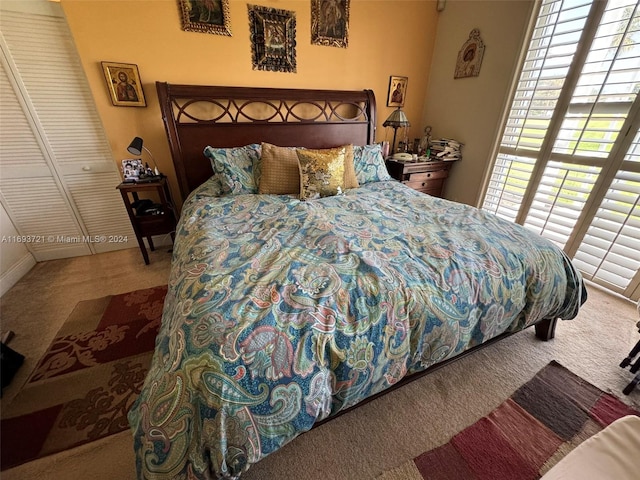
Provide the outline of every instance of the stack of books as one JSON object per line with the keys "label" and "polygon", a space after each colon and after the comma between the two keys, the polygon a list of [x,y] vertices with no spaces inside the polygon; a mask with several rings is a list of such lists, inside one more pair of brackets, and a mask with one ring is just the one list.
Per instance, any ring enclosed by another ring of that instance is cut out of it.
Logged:
{"label": "stack of books", "polygon": [[444,139],[432,140],[431,143],[431,157],[439,160],[448,161],[461,160],[461,149],[463,145],[459,142],[451,139]]}

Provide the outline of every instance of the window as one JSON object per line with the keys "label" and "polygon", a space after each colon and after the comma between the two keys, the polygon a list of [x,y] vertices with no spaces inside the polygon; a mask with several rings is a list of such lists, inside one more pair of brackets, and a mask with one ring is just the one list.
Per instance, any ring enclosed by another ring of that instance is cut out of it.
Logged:
{"label": "window", "polygon": [[633,299],[640,299],[640,143],[638,132],[640,115],[640,5],[634,0],[543,0],[515,89],[490,179],[487,186],[482,208],[509,220],[517,222],[549,239],[565,250],[586,278]]}

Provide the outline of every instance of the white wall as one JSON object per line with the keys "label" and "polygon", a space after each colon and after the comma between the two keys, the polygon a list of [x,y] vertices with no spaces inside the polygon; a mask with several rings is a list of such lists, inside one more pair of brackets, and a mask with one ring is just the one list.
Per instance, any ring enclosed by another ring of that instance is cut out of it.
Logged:
{"label": "white wall", "polygon": [[[475,206],[490,160],[491,151],[500,128],[500,122],[508,97],[510,85],[515,74],[519,57],[535,2],[534,0],[491,1],[481,0],[449,0],[440,15],[423,116],[422,126],[431,125],[433,138],[453,138],[463,143],[462,160],[453,165],[444,193],[446,198]],[[485,45],[484,56],[479,76],[457,79],[453,78],[458,53],[473,28],[478,28]]]}
{"label": "white wall", "polygon": [[14,241],[18,234],[17,230],[8,215],[3,205],[0,204],[0,237],[3,241],[0,245],[0,296],[10,289],[15,283],[33,267],[36,263],[34,258],[23,243],[19,243]]}

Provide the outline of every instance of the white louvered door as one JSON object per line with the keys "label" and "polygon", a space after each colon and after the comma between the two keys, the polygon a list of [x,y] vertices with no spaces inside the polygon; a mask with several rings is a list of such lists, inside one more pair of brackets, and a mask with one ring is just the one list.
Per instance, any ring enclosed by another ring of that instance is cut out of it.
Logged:
{"label": "white louvered door", "polygon": [[[17,5],[13,2],[3,2],[0,20],[0,45],[2,52],[1,116],[0,135],[0,191],[2,201],[20,233],[37,239],[26,244],[38,261],[95,253],[136,246],[135,238],[120,196],[115,188],[120,180],[71,36],[59,5],[51,2],[28,2]],[[122,243],[123,236],[130,240]]]}
{"label": "white louvered door", "polygon": [[[0,73],[0,193],[3,205],[16,226],[21,237],[26,237],[33,240],[23,242],[38,261],[74,256],[85,255],[92,253],[88,244],[83,242],[66,242],[66,238],[78,238],[84,235],[81,227],[60,183],[54,173],[38,142],[38,137],[33,131],[24,108],[11,83],[5,65],[6,59],[3,55]],[[5,241],[16,241],[19,239],[5,239]]]}

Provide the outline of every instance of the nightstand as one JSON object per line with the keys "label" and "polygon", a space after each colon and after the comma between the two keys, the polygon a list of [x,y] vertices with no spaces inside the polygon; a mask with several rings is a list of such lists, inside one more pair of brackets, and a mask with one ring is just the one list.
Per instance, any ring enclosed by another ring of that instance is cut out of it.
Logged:
{"label": "nightstand", "polygon": [[452,162],[439,160],[426,162],[402,162],[391,159],[387,159],[386,164],[389,174],[397,180],[418,191],[434,196],[441,197],[444,187],[447,176],[448,177]]}
{"label": "nightstand", "polygon": [[[151,251],[155,250],[152,239],[152,235],[163,235],[170,234],[173,241],[177,223],[175,211],[166,177],[157,181],[145,183],[122,183],[116,187],[120,191],[136,236],[145,264],[149,265],[149,256],[143,238],[146,237]],[[146,201],[138,195],[142,192],[152,192],[158,197],[159,201]]]}

